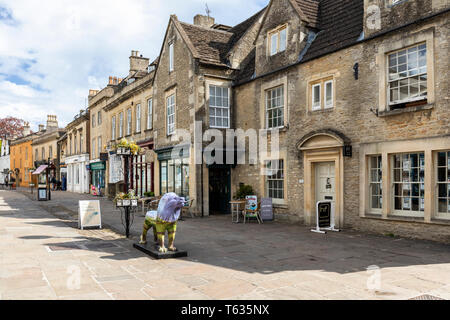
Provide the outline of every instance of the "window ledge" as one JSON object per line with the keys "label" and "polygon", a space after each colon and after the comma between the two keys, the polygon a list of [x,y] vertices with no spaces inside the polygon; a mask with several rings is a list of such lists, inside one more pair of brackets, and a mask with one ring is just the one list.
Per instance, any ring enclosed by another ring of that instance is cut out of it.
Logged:
{"label": "window ledge", "polygon": [[144,132],[151,132],[154,130],[152,129],[148,129],[144,130]]}
{"label": "window ledge", "polygon": [[405,113],[422,111],[426,110],[430,110],[434,108],[434,103],[432,104],[427,104],[419,106],[408,107],[401,109],[392,110],[384,111],[380,111],[378,114],[379,117],[384,117],[402,114]]}
{"label": "window ledge", "polygon": [[335,110],[335,107],[331,107],[333,108],[323,108],[315,110],[310,109],[308,113],[313,113],[311,114],[318,113],[322,113],[331,112]]}
{"label": "window ledge", "polygon": [[288,209],[288,205],[286,204],[277,203],[273,203],[273,208],[286,209]]}
{"label": "window ledge", "polygon": [[379,214],[370,213],[366,213],[365,216],[361,217],[363,219],[381,220],[386,221],[391,221],[407,223],[415,223],[428,224],[437,225],[450,226],[450,220],[440,219],[433,218],[430,222],[425,221],[424,218],[413,217],[399,216],[394,216],[390,215],[386,218]]}

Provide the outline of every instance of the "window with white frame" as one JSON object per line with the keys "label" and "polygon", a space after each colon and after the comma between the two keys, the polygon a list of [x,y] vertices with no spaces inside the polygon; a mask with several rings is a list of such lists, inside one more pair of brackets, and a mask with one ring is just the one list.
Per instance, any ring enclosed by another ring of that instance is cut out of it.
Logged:
{"label": "window with white frame", "polygon": [[369,156],[369,167],[370,165],[369,174],[369,201],[371,209],[382,209],[383,202],[382,191],[382,155],[376,156]]}
{"label": "window with white frame", "polygon": [[147,109],[147,130],[149,130],[153,129],[153,100],[151,99],[148,100]]}
{"label": "window with white frame", "polygon": [[111,140],[116,140],[116,116],[114,116],[112,117],[111,126]]}
{"label": "window with white frame", "polygon": [[131,135],[132,129],[132,111],[130,107],[127,111],[127,128],[126,132],[127,136],[130,135]]}
{"label": "window with white frame", "polygon": [[230,128],[230,123],[229,92],[229,88],[212,85],[209,86],[210,91],[209,98],[209,112],[210,126],[214,128]]}
{"label": "window with white frame", "polygon": [[92,155],[91,155],[94,160],[96,157],[96,140],[94,137],[92,140]]}
{"label": "window with white frame", "polygon": [[92,116],[92,127],[94,128],[96,124],[96,118],[94,113]]}
{"label": "window with white frame", "polygon": [[450,219],[450,151],[444,151],[442,152],[438,152],[437,157],[437,178],[436,180],[438,185],[437,190],[437,217],[439,218]]}
{"label": "window with white frame", "polygon": [[79,147],[80,153],[83,153],[83,135],[80,131],[80,145]]}
{"label": "window with white frame", "polygon": [[267,90],[266,93],[266,126],[268,129],[275,128],[279,128],[284,126],[284,86],[280,86],[275,88]]}
{"label": "window with white frame", "polygon": [[416,101],[427,100],[428,88],[427,82],[428,80],[427,71],[427,51],[426,44],[424,43],[394,52],[388,55],[388,85],[389,105],[392,106]]}
{"label": "window with white frame", "polygon": [[271,56],[284,51],[286,50],[287,42],[287,26],[285,25],[280,27],[273,31],[269,32],[269,41],[270,47],[269,51]]}
{"label": "window with white frame", "polygon": [[174,94],[168,97],[167,98],[167,135],[170,135],[174,133],[175,131],[175,96]]}
{"label": "window with white frame", "polygon": [[97,121],[98,125],[101,125],[102,123],[102,118],[101,111],[102,110],[98,111],[97,117]]}
{"label": "window with white frame", "polygon": [[331,80],[327,80],[324,85],[325,89],[325,102],[324,109],[333,108],[334,103],[333,102],[333,81]]}
{"label": "window with white frame", "polygon": [[321,108],[321,85],[320,83],[312,86],[312,110],[320,110]]}
{"label": "window with white frame", "polygon": [[408,216],[418,216],[423,217],[425,208],[425,157],[424,153],[410,153],[406,154],[397,154],[392,156],[393,166],[392,180],[393,186],[393,191],[394,209],[396,214],[400,214]]}
{"label": "window with white frame", "polygon": [[331,77],[327,79],[324,79],[311,83],[310,87],[311,93],[311,110],[314,111],[326,109],[330,109],[334,108],[334,81]]}
{"label": "window with white frame", "polygon": [[265,160],[266,176],[266,194],[268,198],[283,200],[284,198],[284,160],[281,159],[277,160]]}
{"label": "window with white frame", "polygon": [[139,133],[141,132],[141,104],[138,104],[136,107],[136,132]]}
{"label": "window with white frame", "polygon": [[78,154],[78,148],[77,141],[77,137],[75,134],[74,139],[74,154]]}
{"label": "window with white frame", "polygon": [[174,70],[174,43],[170,43],[172,44],[169,44],[169,72],[175,71]]}
{"label": "window with white frame", "polygon": [[99,157],[101,152],[102,152],[102,137],[100,137],[102,136],[98,137],[98,147],[97,145],[98,149],[98,153]]}
{"label": "window with white frame", "polygon": [[122,111],[119,115],[119,138],[122,138],[123,136],[123,128],[124,122],[123,124],[124,118],[123,120],[124,116],[124,114]]}

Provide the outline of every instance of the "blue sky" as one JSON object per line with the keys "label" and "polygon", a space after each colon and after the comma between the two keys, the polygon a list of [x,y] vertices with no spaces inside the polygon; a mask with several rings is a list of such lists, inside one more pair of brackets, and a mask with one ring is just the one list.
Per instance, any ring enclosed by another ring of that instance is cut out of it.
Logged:
{"label": "blue sky", "polygon": [[[170,14],[176,14],[180,20],[191,23],[194,15],[205,13],[205,0],[92,0],[88,1],[70,0],[0,0],[0,117],[12,115],[30,122],[35,130],[39,123],[45,123],[47,114],[57,114],[61,127],[69,123],[80,110],[85,108],[89,89],[99,89],[106,86],[109,76],[123,77],[128,74],[130,50],[137,50],[146,57],[153,59],[159,54],[161,44]],[[246,19],[267,5],[270,0],[208,0],[208,5],[216,22],[228,25],[234,25]]]}

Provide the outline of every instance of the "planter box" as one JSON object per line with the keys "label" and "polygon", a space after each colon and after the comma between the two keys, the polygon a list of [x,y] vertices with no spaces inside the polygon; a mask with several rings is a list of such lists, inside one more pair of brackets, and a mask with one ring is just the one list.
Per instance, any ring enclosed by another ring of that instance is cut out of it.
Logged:
{"label": "planter box", "polygon": [[137,207],[138,205],[138,200],[131,200],[131,206],[133,207]]}
{"label": "planter box", "polygon": [[123,200],[123,205],[124,207],[129,206],[131,206],[131,200]]}
{"label": "planter box", "polygon": [[127,148],[118,148],[117,151],[117,155],[131,155],[131,149]]}
{"label": "planter box", "polygon": [[118,207],[123,207],[123,200],[117,200],[116,205]]}

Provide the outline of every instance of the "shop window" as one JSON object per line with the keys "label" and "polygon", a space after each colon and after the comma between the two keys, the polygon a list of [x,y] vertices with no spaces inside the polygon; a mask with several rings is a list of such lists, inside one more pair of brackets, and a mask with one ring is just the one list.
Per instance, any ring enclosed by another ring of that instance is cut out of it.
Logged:
{"label": "shop window", "polygon": [[213,128],[229,128],[230,124],[229,93],[229,88],[210,85],[209,87],[210,91],[209,96],[209,112],[210,126]]}
{"label": "shop window", "polygon": [[265,161],[266,174],[266,193],[267,197],[274,199],[284,200],[284,193],[285,195],[284,186],[284,160],[280,159],[281,160],[269,160]]}
{"label": "shop window", "polygon": [[394,206],[395,211],[394,214],[409,216],[423,217],[425,208],[425,158],[424,153],[412,153],[410,154],[398,154],[393,156],[393,174],[392,174]]}
{"label": "shop window", "polygon": [[266,93],[266,126],[268,129],[279,128],[284,127],[284,86],[280,86],[275,88],[267,90]]}
{"label": "shop window", "polygon": [[161,192],[163,194],[170,192],[174,192],[181,196],[188,197],[189,195],[189,158],[185,158],[181,159],[177,159],[165,160],[160,161]]}
{"label": "shop window", "polygon": [[438,152],[437,157],[437,194],[437,218],[450,219],[450,151],[446,152]]}
{"label": "shop window", "polygon": [[389,105],[391,109],[395,109],[404,107],[410,103],[427,100],[428,88],[427,83],[428,79],[427,70],[427,48],[425,43],[397,51],[388,55],[388,87]]}
{"label": "shop window", "polygon": [[370,165],[369,174],[369,198],[370,208],[377,210],[382,209],[383,202],[382,191],[382,156],[380,155],[378,156],[373,156],[369,157],[369,167]]}

